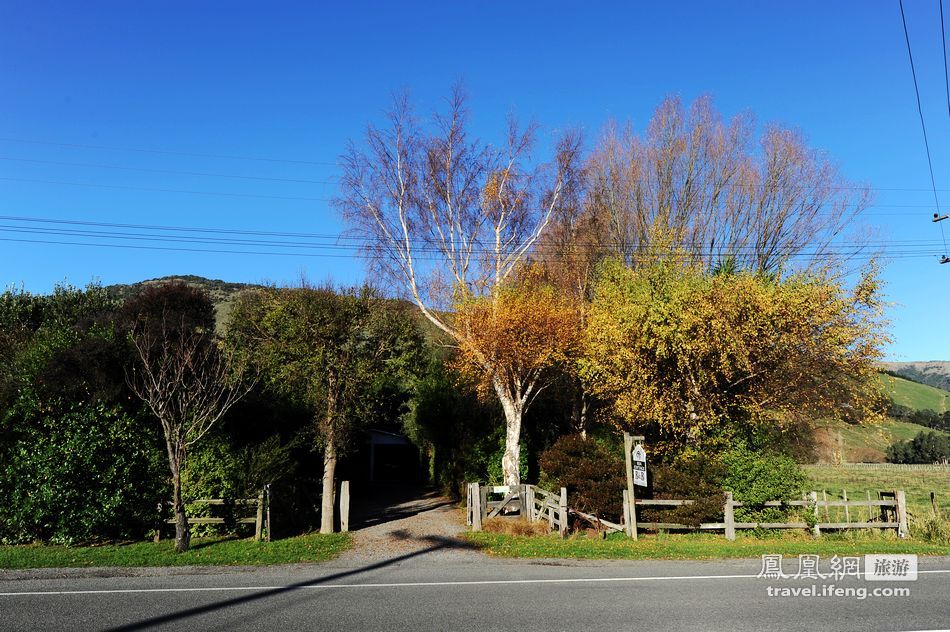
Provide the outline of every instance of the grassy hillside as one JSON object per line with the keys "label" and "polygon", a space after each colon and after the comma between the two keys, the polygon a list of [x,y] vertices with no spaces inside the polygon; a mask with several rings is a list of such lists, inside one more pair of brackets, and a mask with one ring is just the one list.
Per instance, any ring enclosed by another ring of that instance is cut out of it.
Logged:
{"label": "grassy hillside", "polygon": [[883,363],[882,368],[913,381],[950,391],[950,362],[944,361],[930,361],[926,362],[899,362]]}
{"label": "grassy hillside", "polygon": [[950,408],[950,392],[923,384],[881,373],[880,379],[885,392],[896,404],[917,410],[928,409],[943,413]]}
{"label": "grassy hillside", "polygon": [[839,432],[844,446],[844,462],[886,462],[885,454],[888,446],[895,441],[911,439],[919,433],[933,430],[924,426],[890,419],[880,424],[855,426],[841,422],[824,422],[818,428],[816,434],[818,461],[824,463],[834,462]]}

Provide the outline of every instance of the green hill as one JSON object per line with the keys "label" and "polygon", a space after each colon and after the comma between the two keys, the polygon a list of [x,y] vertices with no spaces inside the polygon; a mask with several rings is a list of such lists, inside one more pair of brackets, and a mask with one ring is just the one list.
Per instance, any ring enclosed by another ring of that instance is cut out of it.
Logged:
{"label": "green hill", "polygon": [[885,392],[896,404],[916,410],[929,409],[941,413],[950,409],[950,392],[937,388],[886,374],[880,373],[880,379]]}
{"label": "green hill", "polygon": [[[884,462],[887,448],[894,442],[912,439],[921,432],[935,431],[925,426],[894,419],[889,419],[879,424],[869,425],[852,425],[841,422],[820,423],[816,433],[816,451],[819,462],[834,463],[843,447],[843,461],[848,462]],[[884,393],[897,404],[913,410],[928,409],[941,414],[950,408],[950,392],[887,374],[881,373],[879,376]]]}
{"label": "green hill", "polygon": [[923,384],[950,391],[950,362],[944,361],[925,361],[923,362],[896,362],[882,363],[882,368],[895,375]]}

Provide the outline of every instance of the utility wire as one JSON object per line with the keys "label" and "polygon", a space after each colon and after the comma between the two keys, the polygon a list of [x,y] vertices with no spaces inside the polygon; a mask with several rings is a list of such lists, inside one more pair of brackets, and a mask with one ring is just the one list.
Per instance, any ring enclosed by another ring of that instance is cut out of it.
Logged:
{"label": "utility wire", "polygon": [[941,35],[943,51],[943,59],[945,71],[945,86],[947,97],[948,116],[950,116],[950,71],[948,71],[948,62],[946,40],[946,28],[944,19],[943,0],[939,0],[939,6],[941,26]]}
{"label": "utility wire", "polygon": [[[899,0],[902,22],[909,59],[912,72],[912,76],[914,85],[918,112],[924,139],[926,154],[932,186],[936,213],[939,214],[940,208],[935,181],[931,155],[921,103],[915,68],[903,4],[903,0]],[[946,254],[946,241],[942,224],[940,227],[941,235],[944,245],[944,254]]]}
{"label": "utility wire", "polygon": [[173,155],[206,158],[253,161],[305,165],[338,166],[336,162],[298,160],[278,158],[221,154],[190,152],[171,150],[109,146],[88,144],[55,142],[20,138],[0,137],[0,142],[6,142],[55,146],[72,148],[93,149],[167,155]]}
{"label": "utility wire", "polygon": [[[149,231],[162,233],[191,233],[248,237],[280,237],[310,240],[327,240],[333,244],[352,242],[364,243],[379,242],[376,238],[343,233],[323,233],[289,232],[211,227],[194,227],[123,223],[62,219],[28,216],[0,215],[0,221],[21,223],[59,226],[55,230],[64,230],[62,226],[76,226],[96,228],[114,228],[141,231],[136,233],[121,232],[115,234],[130,235],[150,235]],[[914,239],[902,240],[863,240],[851,241],[842,239],[835,241],[832,245],[839,248],[845,248],[849,246],[878,246],[932,244],[939,244],[939,241]],[[570,246],[580,248],[606,248],[623,245],[618,240],[598,240],[573,242]],[[413,248],[436,247],[435,242],[430,239],[415,238],[410,242]],[[549,236],[542,236],[535,242],[541,245],[556,245]],[[492,251],[490,248],[479,247],[472,250],[477,253]],[[312,241],[289,243],[313,243]],[[6,225],[12,228],[20,225]],[[749,244],[746,248],[756,248]],[[688,247],[681,242],[680,246]]]}
{"label": "utility wire", "polygon": [[[37,244],[78,246],[102,248],[145,250],[194,252],[199,253],[221,253],[228,254],[305,257],[351,259],[356,258],[356,254],[346,253],[342,254],[328,253],[245,250],[177,247],[167,246],[148,246],[129,244],[98,243],[75,241],[61,241],[34,239],[0,237],[0,242],[29,243]],[[930,258],[937,253],[921,251],[897,251],[886,255],[890,259]],[[648,259],[658,256],[676,256],[676,253],[663,252],[632,253],[627,257],[633,259]],[[385,255],[367,253],[360,257],[377,260],[385,257]],[[809,253],[790,253],[789,258],[808,257],[814,257]],[[420,261],[439,262],[439,257],[422,257],[415,258]],[[706,255],[711,256],[718,253],[689,253],[682,256],[698,256]]]}
{"label": "utility wire", "polygon": [[323,198],[300,196],[287,196],[245,193],[208,191],[153,187],[92,183],[69,181],[24,178],[0,176],[0,181],[8,181],[41,184],[46,184],[136,191],[161,192],[197,195],[280,200],[330,202],[331,198]]}
{"label": "utility wire", "polygon": [[[151,187],[56,180],[0,176],[0,181],[19,182],[33,184],[47,184],[67,186],[98,188],[121,190],[173,193],[195,195],[282,200],[331,202],[332,198],[324,198],[304,196],[289,196],[213,191],[193,190],[157,187]],[[930,202],[918,204],[874,204],[868,207],[869,209],[902,208],[932,208]],[[930,191],[930,189],[889,189],[887,190],[926,191]],[[862,211],[860,215],[882,215],[877,213]],[[885,213],[885,215],[907,215],[903,213]]]}
{"label": "utility wire", "polygon": [[206,177],[212,177],[288,183],[319,184],[336,184],[331,180],[314,180],[270,177],[220,173],[198,172],[117,165],[109,164],[74,162],[36,159],[8,156],[0,156],[0,160],[39,164],[118,170],[167,174]]}
{"label": "utility wire", "polygon": [[[319,236],[334,240],[321,242],[266,239],[226,237],[219,237],[212,235],[162,234],[81,228],[44,227],[40,226],[0,224],[0,233],[36,235],[46,237],[68,237],[74,239],[104,239],[111,243],[80,241],[56,242],[34,239],[20,239],[16,242],[115,247],[145,242],[154,245],[133,247],[152,249],[176,249],[171,246],[159,246],[153,244],[181,244],[189,246],[188,251],[226,252],[252,254],[279,254],[298,254],[302,256],[354,257],[369,254],[371,259],[388,255],[371,247],[382,242],[373,239],[350,236]],[[853,255],[862,250],[877,250],[880,255],[892,258],[906,258],[939,254],[930,242],[910,240],[899,242],[843,242],[815,248],[783,248],[781,253],[790,258],[820,258],[838,255]],[[424,238],[411,244],[418,260],[442,262],[441,248]],[[534,255],[541,259],[584,260],[587,255],[583,252],[556,253],[543,250]],[[635,258],[671,254],[667,249],[647,246],[627,254]],[[736,245],[728,250],[738,256],[755,254],[755,245]],[[683,256],[716,257],[723,253],[713,250],[691,250]],[[477,245],[472,248],[473,254],[493,255],[493,248]],[[267,250],[232,250],[236,247],[243,248],[257,247]],[[154,227],[166,230],[190,230],[167,227]],[[611,243],[602,243],[599,248],[609,248]],[[228,249],[211,249],[206,246],[224,247]],[[222,230],[225,234],[235,231]]]}

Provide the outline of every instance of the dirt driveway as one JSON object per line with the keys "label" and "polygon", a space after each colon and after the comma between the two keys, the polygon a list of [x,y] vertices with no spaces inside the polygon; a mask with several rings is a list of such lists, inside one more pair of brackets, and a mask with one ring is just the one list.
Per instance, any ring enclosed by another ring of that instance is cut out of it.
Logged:
{"label": "dirt driveway", "polygon": [[372,563],[399,558],[418,560],[424,556],[426,561],[432,558],[445,559],[469,559],[482,555],[457,536],[466,530],[464,509],[457,506],[456,502],[431,489],[401,485],[377,485],[364,491],[361,498],[353,497],[351,527],[355,546],[337,559],[344,564],[357,564]]}

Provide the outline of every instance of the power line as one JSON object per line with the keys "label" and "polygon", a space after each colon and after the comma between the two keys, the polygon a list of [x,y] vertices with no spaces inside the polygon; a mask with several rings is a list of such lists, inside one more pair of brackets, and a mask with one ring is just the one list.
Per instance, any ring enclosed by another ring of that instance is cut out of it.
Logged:
{"label": "power line", "polygon": [[299,160],[267,157],[190,152],[176,150],[172,150],[126,147],[73,143],[56,142],[31,139],[0,137],[0,142],[7,142],[76,148],[156,154],[220,159],[253,161],[305,165],[338,166],[337,162]]}
{"label": "power line", "polygon": [[[903,0],[899,0],[899,3],[906,45],[910,63],[915,91],[918,112],[924,139],[926,154],[932,186],[935,205],[938,215],[940,210],[929,144],[920,98],[919,90],[906,20],[903,4]],[[946,255],[946,242],[942,226],[940,226],[941,234],[944,244],[944,250]]]}
{"label": "power line", "polygon": [[[0,241],[5,242],[76,246],[103,248],[145,250],[190,252],[201,253],[304,257],[353,259],[357,255],[325,253],[242,250],[176,247],[168,246],[147,246],[131,244],[119,244],[48,240],[0,237]],[[887,258],[895,259],[930,258],[940,253],[910,250],[887,253]],[[654,252],[634,253],[628,256],[634,259],[651,258],[658,255],[668,255],[672,253],[665,252]],[[813,253],[787,253],[787,256],[794,258],[804,258],[817,256]],[[384,255],[363,254],[361,258],[376,259],[381,259]],[[417,260],[430,262],[440,260],[433,257],[417,257]],[[712,256],[719,253],[688,253],[689,256]],[[850,248],[847,252],[826,254],[853,254]]]}
{"label": "power line", "polygon": [[[331,202],[333,198],[326,198],[303,196],[287,196],[215,191],[193,190],[159,187],[151,187],[56,180],[0,176],[0,181],[20,182],[31,184],[41,184],[122,190],[171,193],[196,195],[279,200]],[[870,209],[902,208],[932,208],[928,202],[920,204],[875,204],[868,207]],[[879,215],[877,213],[862,211],[861,215]],[[889,189],[894,190],[918,191],[922,189]],[[892,214],[887,215],[912,215],[908,213]]]}
{"label": "power line", "polygon": [[46,184],[109,189],[139,191],[177,193],[182,194],[247,198],[300,201],[309,201],[330,202],[331,198],[323,198],[300,196],[287,196],[245,193],[209,191],[178,189],[158,187],[147,187],[124,185],[106,184],[53,180],[12,177],[0,176],[0,181],[9,181],[40,184]]}
{"label": "power line", "polygon": [[946,28],[944,19],[943,0],[939,0],[939,6],[941,26],[941,34],[943,53],[943,58],[945,73],[945,86],[947,97],[948,116],[950,114],[950,71],[948,71],[948,64],[946,40]]}
{"label": "power line", "polygon": [[[258,247],[270,249],[266,252],[257,251],[207,250],[211,252],[241,252],[249,254],[268,254],[278,247],[285,255],[290,249],[301,255],[312,256],[316,254],[338,257],[345,256],[353,258],[378,241],[374,239],[354,236],[299,233],[278,233],[274,231],[243,231],[228,229],[194,228],[111,223],[8,216],[0,218],[8,221],[53,224],[50,228],[41,226],[0,224],[0,233],[29,234],[76,238],[92,238],[126,242],[122,244],[106,244],[112,248],[132,242],[187,244],[194,250],[194,246]],[[882,253],[892,257],[913,255],[934,256],[933,243],[921,239],[883,242],[836,242],[824,248],[804,247],[799,249],[783,248],[784,254],[793,257],[815,257],[854,254],[855,249],[881,249]],[[412,243],[412,248],[423,261],[441,261],[439,246],[428,240],[422,239]],[[730,248],[737,254],[752,254],[755,250],[754,244]],[[494,250],[482,244],[472,248],[473,254],[491,254]],[[647,248],[639,251],[642,255],[667,253],[666,249]],[[316,239],[324,241],[291,241],[274,239],[273,236],[292,236],[296,239]],[[716,256],[722,253],[711,251],[690,251],[698,256]],[[72,242],[49,242],[70,245],[97,245],[88,241]],[[618,246],[618,242],[605,241],[591,246],[602,247]],[[561,254],[561,259],[582,258],[583,253]],[[94,230],[95,227],[122,228],[126,231],[106,230]],[[149,231],[174,231],[185,234],[157,234]],[[85,228],[63,228],[57,224],[70,226],[80,224]],[[540,256],[555,256],[542,250]],[[270,239],[255,239],[254,236],[266,236]],[[229,235],[220,238],[216,234]],[[132,230],[143,232],[126,232]]]}
{"label": "power line", "polygon": [[321,184],[336,184],[330,180],[315,180],[271,177],[203,172],[198,172],[140,167],[121,165],[61,161],[5,156],[0,156],[0,160],[40,164],[118,170],[192,176],[205,177],[212,177],[288,183]]}

